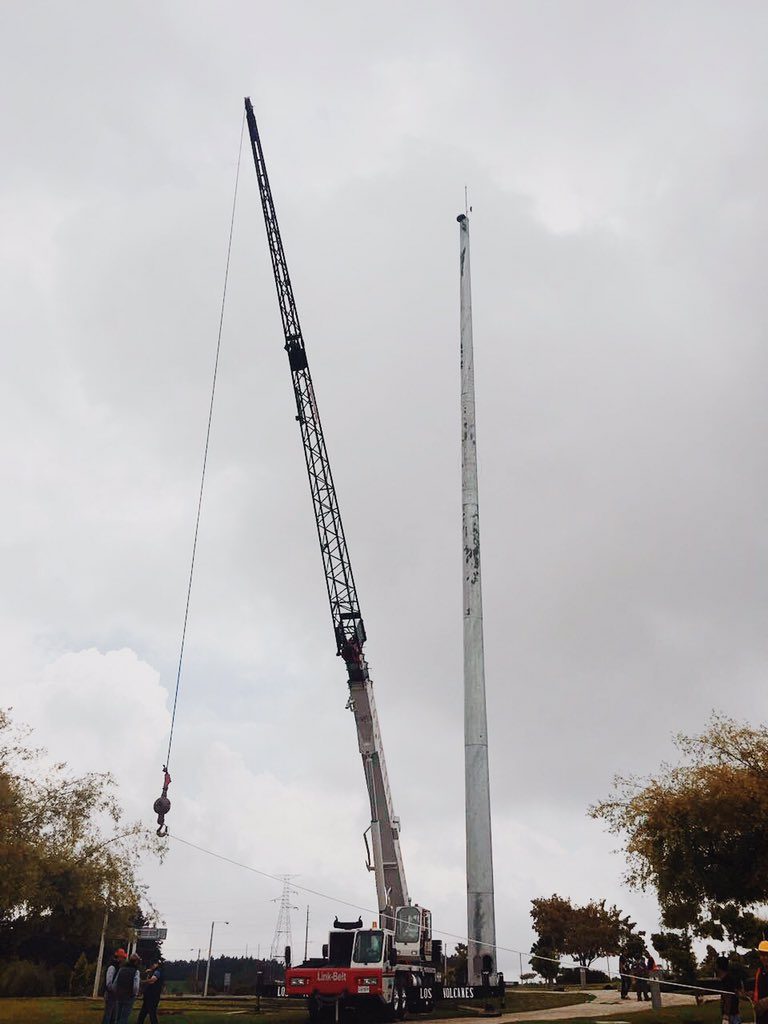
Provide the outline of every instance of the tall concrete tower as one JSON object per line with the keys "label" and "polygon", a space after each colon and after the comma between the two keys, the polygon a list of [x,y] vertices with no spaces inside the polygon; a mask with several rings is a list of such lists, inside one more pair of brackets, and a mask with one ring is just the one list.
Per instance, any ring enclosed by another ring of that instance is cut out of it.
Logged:
{"label": "tall concrete tower", "polygon": [[480,985],[487,973],[492,984],[496,982],[497,971],[486,703],[485,686],[476,438],[474,372],[468,215],[462,214],[457,219],[460,226],[460,293],[463,557],[463,613],[465,728],[465,794],[467,893],[468,978],[470,984]]}

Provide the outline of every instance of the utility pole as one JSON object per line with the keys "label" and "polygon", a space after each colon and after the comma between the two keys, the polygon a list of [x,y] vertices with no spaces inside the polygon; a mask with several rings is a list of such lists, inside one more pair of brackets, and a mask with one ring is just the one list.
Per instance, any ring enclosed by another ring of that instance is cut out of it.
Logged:
{"label": "utility pole", "polygon": [[229,925],[229,921],[212,921],[211,926],[210,938],[208,956],[205,979],[203,996],[204,998],[208,996],[209,979],[211,962],[213,936],[215,923]]}
{"label": "utility pole", "polygon": [[486,702],[485,687],[476,432],[468,211],[457,218],[460,226],[460,300],[463,569],[464,705],[465,735],[465,803],[466,825],[468,976],[469,985],[481,985],[484,975],[495,985],[497,972]]}
{"label": "utility pole", "polygon": [[306,962],[308,958],[308,938],[309,916],[309,905],[307,905],[306,910],[305,940],[304,953],[304,961]]}
{"label": "utility pole", "polygon": [[105,909],[98,953],[92,996],[94,999],[98,998],[105,945],[106,930],[108,921],[108,904]]}

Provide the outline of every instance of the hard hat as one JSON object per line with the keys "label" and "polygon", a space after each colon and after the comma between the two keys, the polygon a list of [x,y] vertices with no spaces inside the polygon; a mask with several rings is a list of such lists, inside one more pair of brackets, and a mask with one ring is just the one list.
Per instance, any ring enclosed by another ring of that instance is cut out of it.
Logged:
{"label": "hard hat", "polygon": [[[120,948],[115,951],[114,956],[118,958],[127,958],[127,952],[122,948]],[[768,944],[766,944],[766,948],[768,948]]]}
{"label": "hard hat", "polygon": [[758,944],[757,951],[760,953],[764,953],[768,954],[768,941],[764,940]]}

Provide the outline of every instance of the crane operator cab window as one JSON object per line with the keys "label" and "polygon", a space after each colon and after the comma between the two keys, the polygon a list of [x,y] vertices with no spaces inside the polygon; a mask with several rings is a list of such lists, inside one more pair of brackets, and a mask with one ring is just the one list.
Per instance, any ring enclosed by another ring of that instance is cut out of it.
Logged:
{"label": "crane operator cab window", "polygon": [[352,962],[359,964],[368,964],[381,963],[383,955],[384,943],[384,936],[381,930],[370,931],[366,930],[356,931]]}
{"label": "crane operator cab window", "polygon": [[398,908],[396,921],[395,940],[398,945],[418,945],[421,937],[421,912],[419,907],[415,906]]}

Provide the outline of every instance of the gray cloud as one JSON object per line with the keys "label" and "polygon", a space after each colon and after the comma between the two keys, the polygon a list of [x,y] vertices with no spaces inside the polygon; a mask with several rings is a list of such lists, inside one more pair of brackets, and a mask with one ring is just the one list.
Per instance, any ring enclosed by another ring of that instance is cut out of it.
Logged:
{"label": "gray cloud", "polygon": [[[448,932],[463,931],[457,224],[465,183],[470,183],[491,761],[501,945],[528,948],[527,900],[556,890],[583,899],[607,894],[653,926],[654,904],[621,888],[621,858],[583,809],[606,791],[613,772],[649,771],[671,752],[671,733],[700,728],[713,705],[750,719],[760,705],[765,647],[764,449],[766,166],[764,6],[742,3],[738,17],[718,4],[540,4],[422,5],[374,11],[340,5],[149,7],[17,5],[3,11],[4,159],[0,172],[2,353],[0,454],[7,497],[0,512],[4,577],[0,614],[8,658],[1,698],[19,703],[53,753],[79,764],[110,756],[101,742],[44,710],[92,683],[90,650],[135,652],[142,694],[113,760],[132,814],[151,806],[167,718],[155,698],[173,687],[244,93],[256,105],[369,633],[371,659],[412,893]],[[254,175],[244,151],[216,410],[176,743],[173,824],[179,834],[270,872],[300,871],[302,884],[370,905],[373,889],[360,864],[365,802],[341,668],[335,660]],[[270,942],[276,886],[176,848],[167,867],[146,871],[177,950],[201,944],[212,915],[233,919],[228,945]],[[143,744],[128,772],[134,730],[155,737],[156,753]],[[316,942],[333,907],[316,901],[312,910]],[[94,736],[103,735],[109,703],[91,715]]]}

